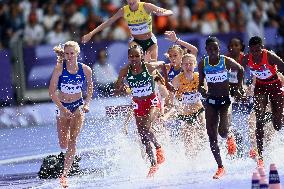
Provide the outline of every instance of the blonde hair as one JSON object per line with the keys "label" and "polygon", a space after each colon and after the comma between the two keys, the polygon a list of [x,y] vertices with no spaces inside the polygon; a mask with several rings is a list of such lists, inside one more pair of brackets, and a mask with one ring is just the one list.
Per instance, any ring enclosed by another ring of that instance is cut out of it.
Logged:
{"label": "blonde hair", "polygon": [[181,56],[183,55],[185,51],[182,49],[180,45],[172,45],[171,48],[170,46],[167,52],[168,53],[163,54],[168,58],[169,58],[169,52],[172,50],[177,50]]}
{"label": "blonde hair", "polygon": [[79,54],[80,54],[80,47],[78,43],[74,41],[67,41],[64,45],[64,49],[67,45],[68,46],[74,47],[75,51]]}
{"label": "blonde hair", "polygon": [[57,55],[57,62],[59,63],[63,63],[64,55],[64,48],[67,46],[74,47],[74,48],[78,55],[80,52],[80,47],[78,43],[74,41],[67,41],[67,42],[62,45],[63,44],[61,44],[54,46],[53,51],[54,49],[54,51]]}
{"label": "blonde hair", "polygon": [[183,55],[182,58],[182,64],[185,57],[186,58],[194,58],[194,62],[195,66],[197,63],[196,56],[192,54],[188,53],[187,53]]}

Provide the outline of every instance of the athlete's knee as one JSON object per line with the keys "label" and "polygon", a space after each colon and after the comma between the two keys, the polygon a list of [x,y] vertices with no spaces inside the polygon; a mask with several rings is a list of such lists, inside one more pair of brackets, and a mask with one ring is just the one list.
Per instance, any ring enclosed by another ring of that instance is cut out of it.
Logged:
{"label": "athlete's knee", "polygon": [[226,128],[220,129],[219,128],[219,132],[218,130],[220,136],[223,138],[227,138],[228,134],[228,131],[227,126]]}

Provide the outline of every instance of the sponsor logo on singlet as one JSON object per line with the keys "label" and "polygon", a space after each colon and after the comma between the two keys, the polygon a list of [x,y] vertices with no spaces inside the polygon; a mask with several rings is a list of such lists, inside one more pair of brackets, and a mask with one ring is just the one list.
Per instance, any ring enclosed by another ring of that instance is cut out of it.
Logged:
{"label": "sponsor logo on singlet", "polygon": [[188,93],[184,93],[182,96],[182,103],[185,104],[192,104],[198,102],[200,99],[200,93],[196,92],[186,92]]}
{"label": "sponsor logo on singlet", "polygon": [[151,95],[153,90],[151,83],[149,83],[143,86],[137,87],[133,87],[132,90],[132,95],[136,97],[139,97]]}
{"label": "sponsor logo on singlet", "polygon": [[226,70],[223,70],[223,71],[216,73],[206,73],[206,80],[207,82],[216,83],[223,82],[228,79],[228,74]]}

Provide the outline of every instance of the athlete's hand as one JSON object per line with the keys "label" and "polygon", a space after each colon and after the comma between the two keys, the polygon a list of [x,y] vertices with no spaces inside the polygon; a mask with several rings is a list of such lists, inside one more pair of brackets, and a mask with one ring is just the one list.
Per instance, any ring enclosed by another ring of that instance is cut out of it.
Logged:
{"label": "athlete's hand", "polygon": [[203,86],[198,88],[198,91],[204,99],[205,98],[207,97],[207,91],[206,90]]}
{"label": "athlete's hand", "polygon": [[65,107],[61,107],[63,108],[60,108],[60,112],[63,113],[64,117],[70,118],[74,117],[74,114],[66,108]]}
{"label": "athlete's hand", "polygon": [[82,108],[83,113],[88,113],[89,111],[89,104],[84,104]]}
{"label": "athlete's hand", "polygon": [[81,40],[82,43],[88,43],[86,42],[90,41],[91,37],[92,39],[92,35],[93,34],[89,33],[85,35],[84,35]]}
{"label": "athlete's hand", "polygon": [[164,33],[166,37],[164,38],[166,39],[173,42],[176,42],[178,38],[177,37],[175,32],[173,31],[165,31],[165,33]]}

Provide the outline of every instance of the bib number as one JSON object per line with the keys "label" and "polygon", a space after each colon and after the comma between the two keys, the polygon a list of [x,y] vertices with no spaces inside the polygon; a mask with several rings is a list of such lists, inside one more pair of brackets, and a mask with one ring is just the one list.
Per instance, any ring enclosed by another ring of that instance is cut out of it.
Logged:
{"label": "bib number", "polygon": [[136,97],[148,96],[148,95],[152,94],[153,90],[151,83],[148,83],[146,86],[142,87],[133,87],[132,90],[132,95]]}
{"label": "bib number", "polygon": [[200,93],[186,93],[182,95],[182,103],[185,104],[192,104],[198,102],[200,99]]}
{"label": "bib number", "polygon": [[211,73],[206,73],[206,78],[207,82],[216,83],[223,82],[227,80],[228,78],[228,73],[225,71],[219,73],[215,73],[209,74]]}
{"label": "bib number", "polygon": [[272,74],[270,70],[268,69],[260,71],[254,70],[250,70],[250,71],[253,75],[259,79],[266,79],[272,76]]}

